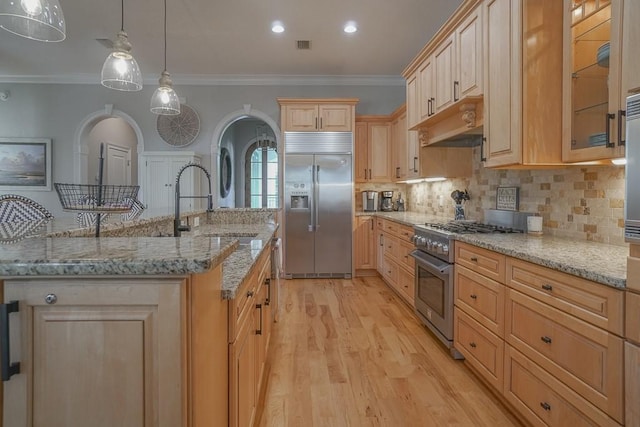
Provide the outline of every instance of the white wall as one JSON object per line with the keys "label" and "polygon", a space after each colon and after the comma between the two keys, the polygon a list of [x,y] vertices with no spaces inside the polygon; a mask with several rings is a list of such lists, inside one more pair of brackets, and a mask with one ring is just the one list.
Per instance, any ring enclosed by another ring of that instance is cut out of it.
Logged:
{"label": "white wall", "polygon": [[[156,86],[148,85],[140,92],[127,93],[107,89],[99,85],[26,84],[0,84],[0,90],[10,90],[11,96],[7,102],[0,102],[0,137],[46,137],[52,139],[53,182],[74,182],[74,136],[80,123],[88,116],[104,108],[106,104],[113,104],[114,108],[128,114],[138,125],[142,131],[145,151],[180,150],[165,143],[156,132],[156,116],[149,111],[149,101]],[[356,108],[357,114],[389,114],[405,101],[405,86],[183,86],[175,85],[178,96],[186,98],[186,103],[198,112],[201,122],[201,131],[194,143],[183,149],[199,153],[203,159],[203,166],[211,167],[211,148],[213,131],[220,120],[230,113],[242,109],[243,104],[251,104],[253,110],[259,110],[280,123],[278,97],[353,97],[361,99]],[[55,191],[47,192],[19,192],[41,203],[56,216],[66,215],[62,212]],[[212,173],[217,173],[217,165],[213,166]]]}

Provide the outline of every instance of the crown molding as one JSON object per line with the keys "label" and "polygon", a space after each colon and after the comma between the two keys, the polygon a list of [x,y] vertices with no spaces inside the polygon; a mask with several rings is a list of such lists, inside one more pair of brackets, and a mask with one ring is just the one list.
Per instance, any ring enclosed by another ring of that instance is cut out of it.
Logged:
{"label": "crown molding", "polygon": [[[357,75],[328,76],[302,75],[172,75],[174,85],[230,86],[405,86],[405,80],[401,75],[395,76],[383,75],[379,76]],[[0,75],[0,83],[55,84],[100,84],[99,73],[93,74],[36,75]],[[144,84],[153,86],[157,85],[157,76],[144,78]]]}

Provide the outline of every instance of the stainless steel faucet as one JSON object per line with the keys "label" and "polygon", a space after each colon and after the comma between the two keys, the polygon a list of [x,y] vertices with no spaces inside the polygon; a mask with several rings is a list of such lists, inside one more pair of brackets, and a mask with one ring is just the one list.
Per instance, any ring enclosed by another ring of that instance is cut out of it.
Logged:
{"label": "stainless steel faucet", "polygon": [[[195,163],[188,163],[181,168],[177,175],[175,189],[175,207],[174,230],[174,237],[180,237],[182,231],[190,231],[190,225],[181,225],[180,216],[180,199],[185,198],[195,199],[200,198],[207,198],[207,212],[213,211],[213,203],[212,188],[211,175],[207,170],[207,169],[200,165]],[[203,171],[208,179],[209,191],[208,196],[194,196],[196,195],[184,196],[180,196],[180,179],[183,171],[191,167],[195,167]]]}

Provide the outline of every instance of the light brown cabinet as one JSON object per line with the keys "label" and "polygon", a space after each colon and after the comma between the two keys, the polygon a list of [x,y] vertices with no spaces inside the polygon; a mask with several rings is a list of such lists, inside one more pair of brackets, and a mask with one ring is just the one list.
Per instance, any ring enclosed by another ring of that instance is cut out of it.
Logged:
{"label": "light brown cabinet", "polygon": [[354,267],[356,271],[356,276],[359,275],[357,270],[375,270],[376,268],[375,224],[374,217],[370,216],[357,216],[355,220],[354,245],[355,249],[354,258]]}
{"label": "light brown cabinet", "polygon": [[562,90],[562,2],[550,0],[487,0],[483,3],[484,35],[484,142],[481,155],[487,167],[529,166],[558,164],[562,163],[562,98],[559,94]]}
{"label": "light brown cabinet", "polygon": [[632,93],[636,93],[640,92],[640,73],[637,72],[640,70],[640,55],[634,54],[640,44],[640,28],[637,24],[640,20],[640,3],[633,0],[624,0],[623,15],[624,19],[622,37],[622,96],[623,98]]}
{"label": "light brown cabinet", "polygon": [[388,116],[360,116],[356,118],[355,145],[354,149],[355,155],[355,159],[354,163],[356,182],[361,183],[387,183],[393,181],[392,174],[392,148],[391,123]]}
{"label": "light brown cabinet", "polygon": [[379,254],[382,258],[382,262],[379,265],[379,272],[387,284],[402,298],[412,307],[414,306],[415,278],[415,264],[413,259],[410,255],[414,248],[410,241],[413,231],[411,227],[390,220],[376,219],[378,234]]}
{"label": "light brown cabinet", "polygon": [[271,333],[271,304],[268,300],[268,295],[270,259],[269,252],[265,250],[256,263],[250,275],[239,287],[235,301],[229,312],[230,325],[229,332],[229,426],[234,427],[252,426],[260,410],[259,405],[259,397],[265,381],[265,364]]}
{"label": "light brown cabinet", "polygon": [[625,120],[624,113],[626,97],[621,86],[622,76],[622,26],[623,0],[591,1],[564,0],[564,96],[566,101],[563,113],[564,129],[563,159],[568,162],[598,160],[625,157],[624,141]]}
{"label": "light brown cabinet", "polygon": [[406,104],[397,109],[392,115],[392,139],[392,164],[393,176],[396,181],[403,181],[417,178],[421,176],[420,149],[417,131],[410,131],[408,128],[408,117]]}
{"label": "light brown cabinet", "polygon": [[220,344],[226,342],[227,302],[221,298],[221,267],[210,272],[185,279],[177,278],[96,279],[38,278],[4,281],[5,301],[19,300],[20,312],[12,316],[12,361],[21,361],[21,372],[4,383],[4,426],[45,425],[54,427],[76,425],[106,426],[123,425],[150,426],[198,426],[227,424],[227,351]]}
{"label": "light brown cabinet", "polygon": [[281,115],[282,131],[312,132],[325,131],[353,131],[353,123],[355,115],[355,104],[359,101],[356,99],[299,99],[277,98],[281,108]]}

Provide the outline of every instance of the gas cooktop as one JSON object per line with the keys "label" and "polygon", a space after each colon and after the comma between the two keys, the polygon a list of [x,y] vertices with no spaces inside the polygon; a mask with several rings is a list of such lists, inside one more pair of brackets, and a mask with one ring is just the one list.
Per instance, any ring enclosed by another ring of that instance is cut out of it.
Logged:
{"label": "gas cooktop", "polygon": [[482,233],[486,234],[491,233],[522,233],[523,231],[515,228],[469,221],[451,221],[443,223],[425,223],[425,226],[438,230],[451,233],[466,234],[478,234]]}

